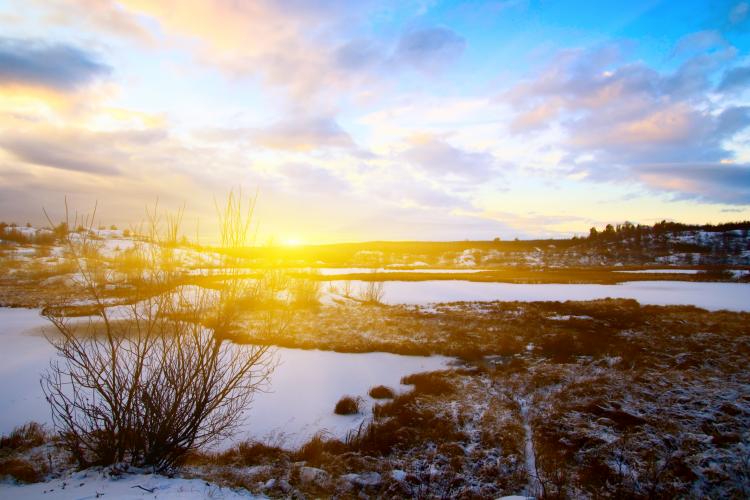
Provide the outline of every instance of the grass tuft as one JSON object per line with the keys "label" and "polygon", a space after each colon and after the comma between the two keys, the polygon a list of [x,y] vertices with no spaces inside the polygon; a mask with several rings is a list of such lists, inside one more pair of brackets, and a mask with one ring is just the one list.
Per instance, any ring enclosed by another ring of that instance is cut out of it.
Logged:
{"label": "grass tuft", "polygon": [[369,392],[369,396],[375,399],[390,399],[394,398],[395,394],[393,390],[389,387],[381,385],[371,388]]}
{"label": "grass tuft", "polygon": [[0,461],[0,478],[5,477],[10,477],[20,483],[34,483],[42,481],[43,478],[41,473],[34,468],[33,464],[26,460],[14,458],[11,458],[6,460]]}
{"label": "grass tuft", "polygon": [[3,435],[0,439],[0,449],[8,449],[17,451],[21,451],[41,445],[46,441],[47,437],[44,427],[40,424],[33,421],[17,427],[8,435]]}
{"label": "grass tuft", "polygon": [[360,406],[362,402],[361,398],[346,395],[342,397],[337,403],[333,412],[339,415],[349,415],[356,414],[360,412]]}

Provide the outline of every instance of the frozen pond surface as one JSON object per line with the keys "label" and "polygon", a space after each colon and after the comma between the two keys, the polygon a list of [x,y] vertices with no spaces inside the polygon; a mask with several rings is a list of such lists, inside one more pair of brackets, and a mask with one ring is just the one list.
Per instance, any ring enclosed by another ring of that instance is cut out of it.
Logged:
{"label": "frozen pond surface", "polygon": [[0,355],[0,426],[0,433],[5,434],[12,430],[15,426],[33,420],[49,422],[51,417],[49,407],[44,398],[39,381],[40,373],[49,366],[52,353],[52,348],[39,330],[43,327],[48,328],[49,323],[39,315],[39,309],[25,309],[0,308],[0,337],[2,341]]}
{"label": "frozen pond surface", "polygon": [[624,270],[622,271],[618,270],[613,272],[622,273],[635,273],[658,274],[697,274],[703,271],[698,270],[689,269],[644,269],[640,270]]}
{"label": "frozen pond surface", "polygon": [[[349,430],[355,429],[370,412],[373,401],[367,394],[371,387],[382,384],[403,392],[410,388],[399,384],[401,377],[409,374],[436,370],[446,367],[453,359],[439,356],[424,357],[418,356],[405,356],[387,353],[339,353],[328,351],[277,348],[276,352],[281,363],[271,377],[270,392],[257,394],[247,415],[247,422],[235,438],[240,440],[247,437],[259,438],[273,442],[276,437],[285,438],[286,444],[299,445],[320,430],[325,430],[336,436],[344,437]],[[363,397],[363,415],[342,416],[332,413],[339,398],[346,394]]]}
{"label": "frozen pond surface", "polygon": [[[446,281],[384,281],[384,302],[390,304],[412,304],[425,305],[437,302],[470,301],[547,301],[590,300],[606,298],[630,298],[647,305],[692,305],[710,310],[750,311],[750,284],[718,282],[648,281],[627,282],[613,285],[589,284],[519,284],[490,282]],[[363,287],[363,282],[352,282],[355,293]],[[343,281],[333,281],[340,291],[343,286]]]}
{"label": "frozen pond surface", "polygon": [[[268,393],[258,393],[237,438],[255,437],[271,440],[282,437],[288,446],[298,444],[317,432],[324,429],[339,437],[358,426],[366,414],[359,416],[336,416],[332,410],[339,398],[345,394],[364,397],[364,408],[369,412],[372,402],[366,395],[370,387],[381,384],[402,390],[408,389],[399,385],[400,378],[407,374],[439,369],[449,363],[449,358],[408,356],[383,353],[349,354],[312,350],[284,349],[275,349],[280,363],[272,377]],[[589,300],[609,297],[637,299],[642,304],[665,305],[689,304],[711,310],[725,309],[739,311],[750,311],[750,284],[711,282],[649,281],[629,282],[613,285],[577,284],[520,284],[433,280],[429,281],[384,281],[384,302],[394,304],[399,303],[424,305],[436,302],[504,300],[512,301]],[[53,351],[40,330],[49,325],[37,310],[0,308],[0,334],[3,348],[0,355],[0,433],[7,433],[15,426],[31,420],[50,422],[50,414],[39,384],[39,375],[47,367]],[[353,282],[356,291],[365,282]]]}
{"label": "frozen pond surface", "polygon": [[[373,402],[366,394],[370,387],[382,384],[404,391],[409,386],[400,386],[400,380],[404,375],[440,369],[448,365],[450,358],[435,356],[430,357],[406,356],[384,353],[349,354],[326,351],[277,348],[272,350],[279,361],[266,392],[257,394],[235,439],[256,438],[272,441],[282,438],[288,446],[299,445],[321,429],[342,437],[351,429],[355,429],[366,416]],[[0,308],[0,332],[3,348],[0,358],[0,433],[6,434],[16,426],[31,420],[50,423],[50,413],[39,384],[40,373],[47,368],[54,351],[39,331],[40,327],[50,328],[45,319],[40,317],[38,310]],[[339,416],[332,413],[336,402],[345,394],[363,397],[365,414],[357,416]]]}
{"label": "frozen pond surface", "polygon": [[373,268],[310,268],[314,272],[318,271],[321,275],[328,276],[332,276],[350,274],[375,273],[402,273],[437,274],[476,273],[484,271],[486,269],[467,268],[463,269],[459,268],[439,269],[437,268],[423,269]]}

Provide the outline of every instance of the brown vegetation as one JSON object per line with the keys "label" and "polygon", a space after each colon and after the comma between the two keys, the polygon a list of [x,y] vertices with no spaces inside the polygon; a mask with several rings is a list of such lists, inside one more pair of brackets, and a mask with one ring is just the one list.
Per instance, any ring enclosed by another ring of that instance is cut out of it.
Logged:
{"label": "brown vegetation", "polygon": [[362,402],[361,398],[356,397],[352,396],[343,396],[336,404],[334,409],[334,413],[341,415],[350,415],[359,413]]}
{"label": "brown vegetation", "polygon": [[369,396],[375,399],[390,399],[394,398],[395,394],[393,390],[389,387],[381,385],[373,387],[369,390]]}

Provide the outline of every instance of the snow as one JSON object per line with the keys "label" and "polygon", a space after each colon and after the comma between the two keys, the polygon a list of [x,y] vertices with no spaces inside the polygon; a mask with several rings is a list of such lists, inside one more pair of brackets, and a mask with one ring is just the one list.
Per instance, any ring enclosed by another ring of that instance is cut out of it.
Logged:
{"label": "snow", "polygon": [[524,432],[524,457],[526,470],[528,477],[528,482],[527,489],[528,493],[535,496],[541,491],[540,487],[538,474],[536,464],[536,459],[533,441],[533,432],[530,424],[529,411],[529,402],[527,399],[518,397],[517,402],[519,403]]}
{"label": "snow", "polygon": [[[439,302],[476,301],[560,301],[573,300],[582,301],[609,298],[636,299],[640,304],[653,305],[692,305],[709,310],[750,311],[750,284],[725,282],[645,281],[626,282],[612,285],[592,284],[526,284],[487,282],[473,282],[462,280],[428,280],[424,281],[384,281],[384,302],[390,304],[426,305]],[[331,281],[340,290],[344,281]],[[359,285],[354,280],[352,288],[357,291]]]}
{"label": "snow", "polygon": [[690,269],[652,269],[648,269],[634,270],[617,271],[613,271],[619,273],[637,273],[660,274],[697,274],[703,271],[700,270]]}
{"label": "snow", "polygon": [[0,433],[7,434],[16,426],[34,419],[44,422],[50,419],[49,406],[43,396],[39,383],[39,374],[48,367],[52,352],[52,348],[43,336],[40,329],[45,327],[49,328],[47,320],[40,316],[40,311],[36,309],[20,309],[0,308],[0,336],[3,348],[0,352],[0,416]]}
{"label": "snow", "polygon": [[[244,438],[267,439],[284,438],[284,444],[290,446],[300,445],[322,429],[337,437],[344,437],[348,431],[356,429],[363,420],[369,417],[374,400],[367,395],[371,387],[382,384],[403,392],[410,388],[400,384],[400,379],[409,374],[445,368],[453,359],[440,356],[408,356],[377,352],[371,353],[340,353],[329,351],[278,348],[277,352],[281,362],[272,375],[270,391],[257,394],[247,415],[245,424],[232,441],[240,441]],[[343,395],[358,396],[364,398],[363,415],[337,415],[332,412],[335,405]]]}
{"label": "snow", "polygon": [[[409,374],[445,368],[453,359],[440,356],[408,356],[386,353],[340,353],[329,351],[277,348],[273,350],[280,362],[272,375],[267,392],[256,393],[251,407],[245,415],[244,422],[232,440],[221,445],[226,446],[244,439],[252,438],[272,441],[282,439],[284,444],[290,446],[300,445],[321,429],[342,438],[370,415],[372,400],[367,394],[372,385],[386,385],[402,391],[408,390],[408,386],[400,385],[400,379]],[[48,322],[39,315],[39,310],[0,308],[0,334],[4,348],[0,354],[0,376],[4,382],[0,386],[0,433],[8,434],[14,427],[33,420],[50,425],[50,409],[43,396],[39,383],[40,374],[47,368],[54,354],[53,348],[42,335],[42,329],[50,330]],[[361,397],[366,401],[363,414],[346,416],[334,415],[333,408],[338,400],[346,394]]]}
{"label": "snow", "polygon": [[356,268],[313,268],[313,271],[317,271],[324,276],[333,276],[349,274],[380,273],[400,273],[441,274],[474,273],[485,271],[484,269],[458,269],[452,268],[444,269],[440,268],[422,269],[409,269],[387,268],[368,268],[358,267]]}
{"label": "snow", "polygon": [[149,498],[168,500],[186,500],[212,498],[219,499],[237,499],[262,498],[251,494],[246,490],[226,488],[197,479],[172,478],[155,474],[134,474],[112,475],[106,470],[89,469],[68,474],[60,478],[45,482],[23,485],[8,483],[0,483],[0,498],[11,498],[19,500],[46,498],[58,500],[100,498],[136,499]]}
{"label": "snow", "polygon": [[557,321],[567,321],[571,319],[586,320],[592,320],[593,318],[587,315],[561,315],[555,314],[557,315],[549,316],[545,319]]}

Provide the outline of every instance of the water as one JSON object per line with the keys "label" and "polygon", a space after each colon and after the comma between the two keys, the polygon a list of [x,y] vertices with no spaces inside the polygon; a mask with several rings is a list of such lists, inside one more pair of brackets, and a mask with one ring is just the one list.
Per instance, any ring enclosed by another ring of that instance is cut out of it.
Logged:
{"label": "water", "polygon": [[[718,282],[650,281],[639,281],[605,285],[597,284],[523,284],[450,280],[430,280],[426,281],[384,281],[384,302],[388,304],[410,304],[425,305],[437,302],[472,301],[543,301],[592,300],[606,298],[629,298],[648,305],[692,305],[710,310],[750,311],[750,284]],[[364,287],[364,282],[353,281],[352,287],[354,296]],[[339,290],[343,289],[343,281],[332,281]]]}

